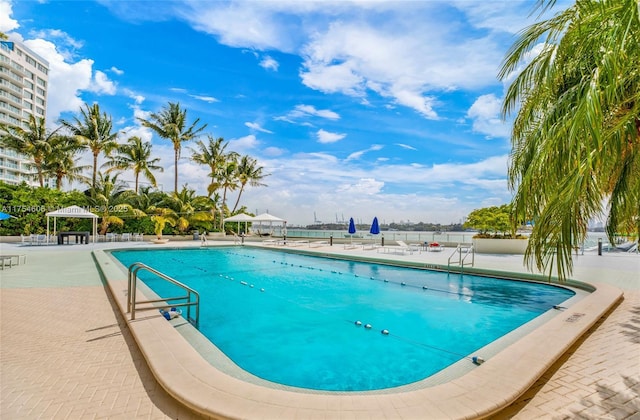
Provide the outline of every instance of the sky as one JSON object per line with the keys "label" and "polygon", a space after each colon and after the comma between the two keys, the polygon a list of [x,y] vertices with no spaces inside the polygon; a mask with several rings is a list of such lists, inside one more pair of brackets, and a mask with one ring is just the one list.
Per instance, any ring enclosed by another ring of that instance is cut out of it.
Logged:
{"label": "sky", "polygon": [[[97,103],[112,118],[121,142],[134,135],[151,142],[164,172],[155,174],[160,187],[167,192],[173,191],[173,146],[138,122],[174,101],[187,111],[188,122],[206,123],[205,135],[228,140],[227,150],[254,157],[267,176],[263,181],[267,186],[246,188],[239,203],[254,213],[268,212],[297,225],[353,219],[366,224],[376,215],[382,223],[460,223],[474,209],[508,203],[512,197],[507,178],[510,148],[510,119],[501,120],[502,96],[515,74],[499,80],[497,76],[504,57],[522,29],[534,22],[533,1],[499,0],[423,1],[116,1],[0,1],[0,30],[50,62],[47,125],[56,128],[60,119],[71,120],[85,104]],[[193,142],[183,144],[179,168],[179,183],[206,195],[208,169],[188,159]],[[229,193],[228,202],[232,208],[238,191]],[[124,173],[119,178],[132,182],[133,173]]]}

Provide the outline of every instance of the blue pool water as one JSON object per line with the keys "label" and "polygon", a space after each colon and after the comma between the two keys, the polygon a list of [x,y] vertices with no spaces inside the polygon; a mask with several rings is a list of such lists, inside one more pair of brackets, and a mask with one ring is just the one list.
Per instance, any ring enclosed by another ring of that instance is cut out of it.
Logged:
{"label": "blue pool water", "polygon": [[[241,368],[263,379],[286,385],[319,390],[350,391],[373,390],[400,386],[421,380],[472,354],[477,350],[566,300],[574,294],[571,290],[546,285],[454,274],[308,256],[259,249],[234,247],[181,250],[153,250],[113,251],[113,255],[126,267],[135,262],[142,262],[194,288],[201,296],[200,331]],[[144,271],[138,276],[161,297],[182,295],[175,287]]]}

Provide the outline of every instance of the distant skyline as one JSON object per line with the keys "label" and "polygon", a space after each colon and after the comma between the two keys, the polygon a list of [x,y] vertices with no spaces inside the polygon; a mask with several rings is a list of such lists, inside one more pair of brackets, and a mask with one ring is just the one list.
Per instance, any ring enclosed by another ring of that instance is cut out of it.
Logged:
{"label": "distant skyline", "polygon": [[[158,111],[171,100],[188,110],[189,122],[197,118],[208,124],[206,133],[229,141],[227,149],[254,157],[269,175],[264,181],[269,187],[247,188],[240,199],[250,212],[269,212],[297,226],[349,217],[368,223],[375,216],[386,223],[401,222],[459,223],[473,209],[506,203],[512,198],[507,186],[510,124],[501,122],[499,113],[505,86],[496,77],[506,52],[523,28],[532,22],[532,1],[397,1],[393,2],[227,1],[0,1],[0,30],[49,61],[48,126],[56,126],[59,118],[72,118],[84,103],[96,103],[111,116],[123,142],[134,134],[150,142],[165,171],[155,174],[164,191],[173,190],[173,151],[171,143],[154,135],[136,120]],[[193,142],[183,145],[178,181],[205,195],[208,170],[188,160]],[[230,193],[227,201],[233,205],[237,193]],[[134,175],[125,173],[120,178],[131,181]],[[558,3],[553,13],[566,7]]]}

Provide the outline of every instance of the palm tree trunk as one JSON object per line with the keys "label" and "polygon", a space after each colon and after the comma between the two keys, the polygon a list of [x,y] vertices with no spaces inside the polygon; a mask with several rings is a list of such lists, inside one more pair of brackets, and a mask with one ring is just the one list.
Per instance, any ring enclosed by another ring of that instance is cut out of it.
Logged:
{"label": "palm tree trunk", "polygon": [[236,210],[239,203],[240,199],[241,196],[245,185],[243,184],[242,183],[240,190],[238,194],[238,196],[233,209],[231,212],[233,214]]}
{"label": "palm tree trunk", "polygon": [[93,165],[92,184],[92,188],[95,189],[97,174],[97,165],[98,153],[94,153],[93,156]]}
{"label": "palm tree trunk", "polygon": [[178,191],[178,159],[179,151],[176,147],[175,149],[174,160],[174,191],[177,195]]}
{"label": "palm tree trunk", "polygon": [[40,159],[34,159],[34,161],[36,168],[38,176],[38,179],[40,187],[44,187],[44,178],[42,168],[42,163]]}
{"label": "palm tree trunk", "polygon": [[138,194],[139,177],[139,173],[137,171],[135,174],[135,193]]}

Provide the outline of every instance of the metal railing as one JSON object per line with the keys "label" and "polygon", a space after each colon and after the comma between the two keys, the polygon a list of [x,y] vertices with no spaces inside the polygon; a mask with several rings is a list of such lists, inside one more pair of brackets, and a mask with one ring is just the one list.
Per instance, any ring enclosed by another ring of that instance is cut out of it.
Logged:
{"label": "metal railing", "polygon": [[[191,323],[197,328],[199,327],[199,314],[200,310],[199,306],[200,298],[198,292],[178,281],[140,262],[137,262],[130,265],[128,269],[127,313],[131,312],[131,320],[135,320],[136,311],[155,310],[182,307],[187,307],[186,320]],[[182,296],[141,301],[136,301],[137,279],[137,273],[141,270],[148,271],[169,282],[181,288],[187,293],[186,296]],[[154,304],[164,302],[164,305],[155,305],[140,307],[136,306],[140,304]],[[195,305],[195,317],[191,318],[191,307]],[[185,302],[179,303],[170,303],[171,301],[185,300]],[[195,298],[193,301],[192,296]]]}
{"label": "metal railing", "polygon": [[[450,271],[450,267],[452,264],[452,260],[454,256],[458,255],[458,262],[454,261],[453,264],[459,265],[461,268],[461,273],[463,270],[465,265],[469,265],[473,268],[475,261],[475,252],[473,244],[458,244],[453,253],[449,256],[448,261],[448,271]],[[466,262],[466,260],[471,254],[471,262]]]}

